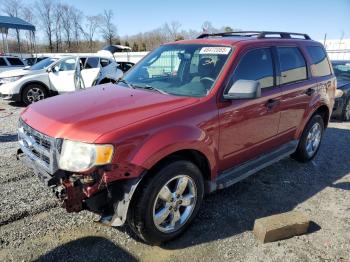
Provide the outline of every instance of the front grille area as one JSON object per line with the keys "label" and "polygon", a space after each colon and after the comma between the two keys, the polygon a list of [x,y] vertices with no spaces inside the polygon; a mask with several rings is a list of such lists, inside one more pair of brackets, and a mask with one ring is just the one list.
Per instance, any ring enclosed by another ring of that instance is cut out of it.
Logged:
{"label": "front grille area", "polygon": [[32,160],[33,160],[34,164],[39,166],[50,174],[53,174],[57,169],[57,160],[56,158],[57,154],[55,148],[55,138],[48,136],[37,131],[28,125],[20,118],[18,129],[18,138],[20,146],[24,154]]}

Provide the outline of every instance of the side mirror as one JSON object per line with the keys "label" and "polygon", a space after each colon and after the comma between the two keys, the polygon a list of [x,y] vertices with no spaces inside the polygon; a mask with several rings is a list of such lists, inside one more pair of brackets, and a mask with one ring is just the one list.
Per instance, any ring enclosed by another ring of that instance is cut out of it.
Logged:
{"label": "side mirror", "polygon": [[227,99],[252,99],[256,98],[261,97],[261,87],[259,82],[258,81],[250,80],[244,80],[240,79],[242,80],[237,80],[230,88],[227,94],[224,94],[224,98]]}
{"label": "side mirror", "polygon": [[50,67],[48,68],[47,69],[46,71],[49,73],[52,72],[52,68]]}

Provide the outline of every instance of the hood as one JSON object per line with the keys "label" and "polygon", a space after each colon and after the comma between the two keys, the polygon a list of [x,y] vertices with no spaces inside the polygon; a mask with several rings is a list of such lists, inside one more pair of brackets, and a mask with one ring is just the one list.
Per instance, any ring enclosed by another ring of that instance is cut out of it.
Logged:
{"label": "hood", "polygon": [[30,126],[39,131],[52,137],[68,139],[92,143],[100,136],[107,133],[149,118],[155,117],[172,110],[194,103],[200,99],[196,98],[191,98],[160,94],[153,91],[148,91],[140,89],[132,89],[115,85],[107,84],[98,86],[85,90],[49,98],[33,104],[25,109],[22,114],[22,119]]}
{"label": "hood", "polygon": [[31,70],[17,69],[15,70],[11,70],[0,73],[0,78],[12,77],[28,75],[32,74],[36,74],[40,73],[46,70]]}

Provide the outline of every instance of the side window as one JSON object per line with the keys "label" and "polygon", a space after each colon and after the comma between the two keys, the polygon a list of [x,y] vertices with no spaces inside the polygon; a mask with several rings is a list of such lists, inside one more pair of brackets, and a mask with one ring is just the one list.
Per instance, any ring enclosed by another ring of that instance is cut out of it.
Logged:
{"label": "side window", "polygon": [[5,60],[3,59],[5,58],[0,58],[0,66],[7,66],[7,64]]}
{"label": "side window", "polygon": [[99,68],[99,58],[97,57],[88,57],[85,64],[85,69],[98,68]]}
{"label": "side window", "polygon": [[257,49],[247,52],[240,61],[235,71],[233,76],[233,80],[232,84],[238,80],[254,80],[260,82],[261,88],[265,88],[274,86],[274,74],[272,58],[271,51],[269,48],[264,48],[260,49]]}
{"label": "side window", "polygon": [[111,63],[109,59],[103,58],[102,59],[101,57],[100,62],[101,67],[105,67],[109,65]]}
{"label": "side window", "polygon": [[281,84],[285,84],[299,81],[307,79],[307,69],[305,60],[300,51],[297,47],[278,47],[277,50],[280,64],[281,76],[281,81],[280,79]]}
{"label": "side window", "polygon": [[331,71],[329,62],[326,54],[324,50],[324,49],[318,46],[308,46],[307,48],[307,52],[308,52],[311,58],[312,62],[312,72],[313,76],[326,76],[331,74]]}
{"label": "side window", "polygon": [[70,58],[66,59],[62,61],[57,65],[54,67],[58,67],[58,71],[70,71],[75,70],[75,68],[76,60],[73,58]]}
{"label": "side window", "polygon": [[7,59],[10,64],[14,66],[22,66],[24,65],[22,61],[18,58],[12,58],[8,57]]}

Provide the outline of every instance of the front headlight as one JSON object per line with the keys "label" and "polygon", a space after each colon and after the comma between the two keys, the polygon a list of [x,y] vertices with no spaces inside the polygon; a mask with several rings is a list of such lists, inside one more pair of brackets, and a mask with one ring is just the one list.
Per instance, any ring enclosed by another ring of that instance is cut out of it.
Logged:
{"label": "front headlight", "polygon": [[68,140],[64,140],[59,161],[59,165],[60,169],[73,172],[82,172],[87,170],[94,166],[104,165],[111,163],[113,155],[114,149],[113,145],[106,144],[102,145],[96,144],[90,144],[81,142],[77,142]]}
{"label": "front headlight", "polygon": [[22,76],[16,76],[14,77],[10,77],[0,78],[0,84],[4,84],[12,82],[19,80]]}

